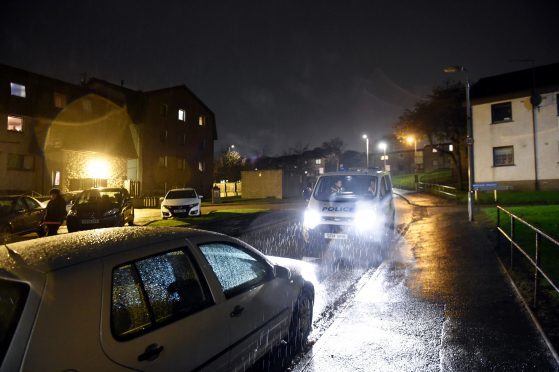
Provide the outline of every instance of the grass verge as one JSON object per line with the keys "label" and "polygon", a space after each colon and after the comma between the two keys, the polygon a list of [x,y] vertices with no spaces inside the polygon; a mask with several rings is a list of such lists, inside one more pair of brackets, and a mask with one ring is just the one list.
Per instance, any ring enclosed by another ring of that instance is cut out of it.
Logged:
{"label": "grass verge", "polygon": [[197,217],[176,218],[163,220],[152,221],[148,226],[168,226],[172,227],[181,226],[186,226],[191,225],[196,226],[201,224],[213,222],[218,220],[229,219],[246,215],[260,213],[268,211],[270,209],[260,208],[235,208],[233,209],[217,210],[201,216]]}

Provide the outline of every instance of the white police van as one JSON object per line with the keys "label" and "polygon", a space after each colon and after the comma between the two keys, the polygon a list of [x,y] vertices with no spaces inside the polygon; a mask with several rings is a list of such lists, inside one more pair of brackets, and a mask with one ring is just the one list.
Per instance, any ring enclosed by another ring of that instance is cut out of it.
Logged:
{"label": "white police van", "polygon": [[327,173],[319,177],[315,185],[304,214],[303,231],[303,237],[308,253],[320,254],[332,242],[346,243],[352,245],[363,242],[370,249],[383,249],[387,247],[392,239],[394,230],[395,216],[391,179],[389,173],[376,170],[341,172]]}

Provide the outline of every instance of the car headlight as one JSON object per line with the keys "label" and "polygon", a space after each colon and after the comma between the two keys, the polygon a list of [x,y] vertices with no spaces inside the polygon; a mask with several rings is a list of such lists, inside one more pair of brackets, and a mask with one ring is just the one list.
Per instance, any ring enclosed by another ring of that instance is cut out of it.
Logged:
{"label": "car headlight", "polygon": [[381,218],[377,212],[373,209],[366,209],[362,210],[359,210],[355,213],[354,224],[357,229],[363,231],[367,231],[378,230],[382,223]]}
{"label": "car headlight", "polygon": [[306,210],[304,214],[304,220],[303,224],[305,228],[306,227],[310,229],[313,229],[320,223],[321,219],[320,215],[317,211],[313,210]]}
{"label": "car headlight", "polygon": [[115,208],[111,209],[104,213],[103,216],[110,216],[115,215],[119,213],[120,213],[120,209],[118,208]]}

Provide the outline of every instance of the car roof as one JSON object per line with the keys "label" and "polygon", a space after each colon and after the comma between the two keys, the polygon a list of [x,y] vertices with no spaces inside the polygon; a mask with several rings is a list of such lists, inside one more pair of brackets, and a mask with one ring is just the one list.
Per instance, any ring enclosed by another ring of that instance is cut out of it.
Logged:
{"label": "car roof", "polygon": [[195,191],[195,189],[193,188],[175,188],[177,189],[172,189],[167,192],[176,191],[185,191],[189,190],[187,191],[191,190]]}
{"label": "car roof", "polygon": [[0,272],[5,271],[11,272],[20,267],[26,268],[45,273],[81,263],[159,243],[188,239],[198,236],[213,236],[223,238],[225,235],[201,230],[178,227],[119,227],[115,228],[98,229],[54,236],[3,245],[0,245]]}

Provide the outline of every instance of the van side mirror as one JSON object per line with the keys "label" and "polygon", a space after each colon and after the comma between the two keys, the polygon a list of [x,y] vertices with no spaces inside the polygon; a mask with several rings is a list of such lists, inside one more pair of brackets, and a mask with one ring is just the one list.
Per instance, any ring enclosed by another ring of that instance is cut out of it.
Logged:
{"label": "van side mirror", "polygon": [[290,270],[282,266],[278,265],[274,265],[274,271],[275,277],[285,279],[289,279],[291,278],[291,274]]}

